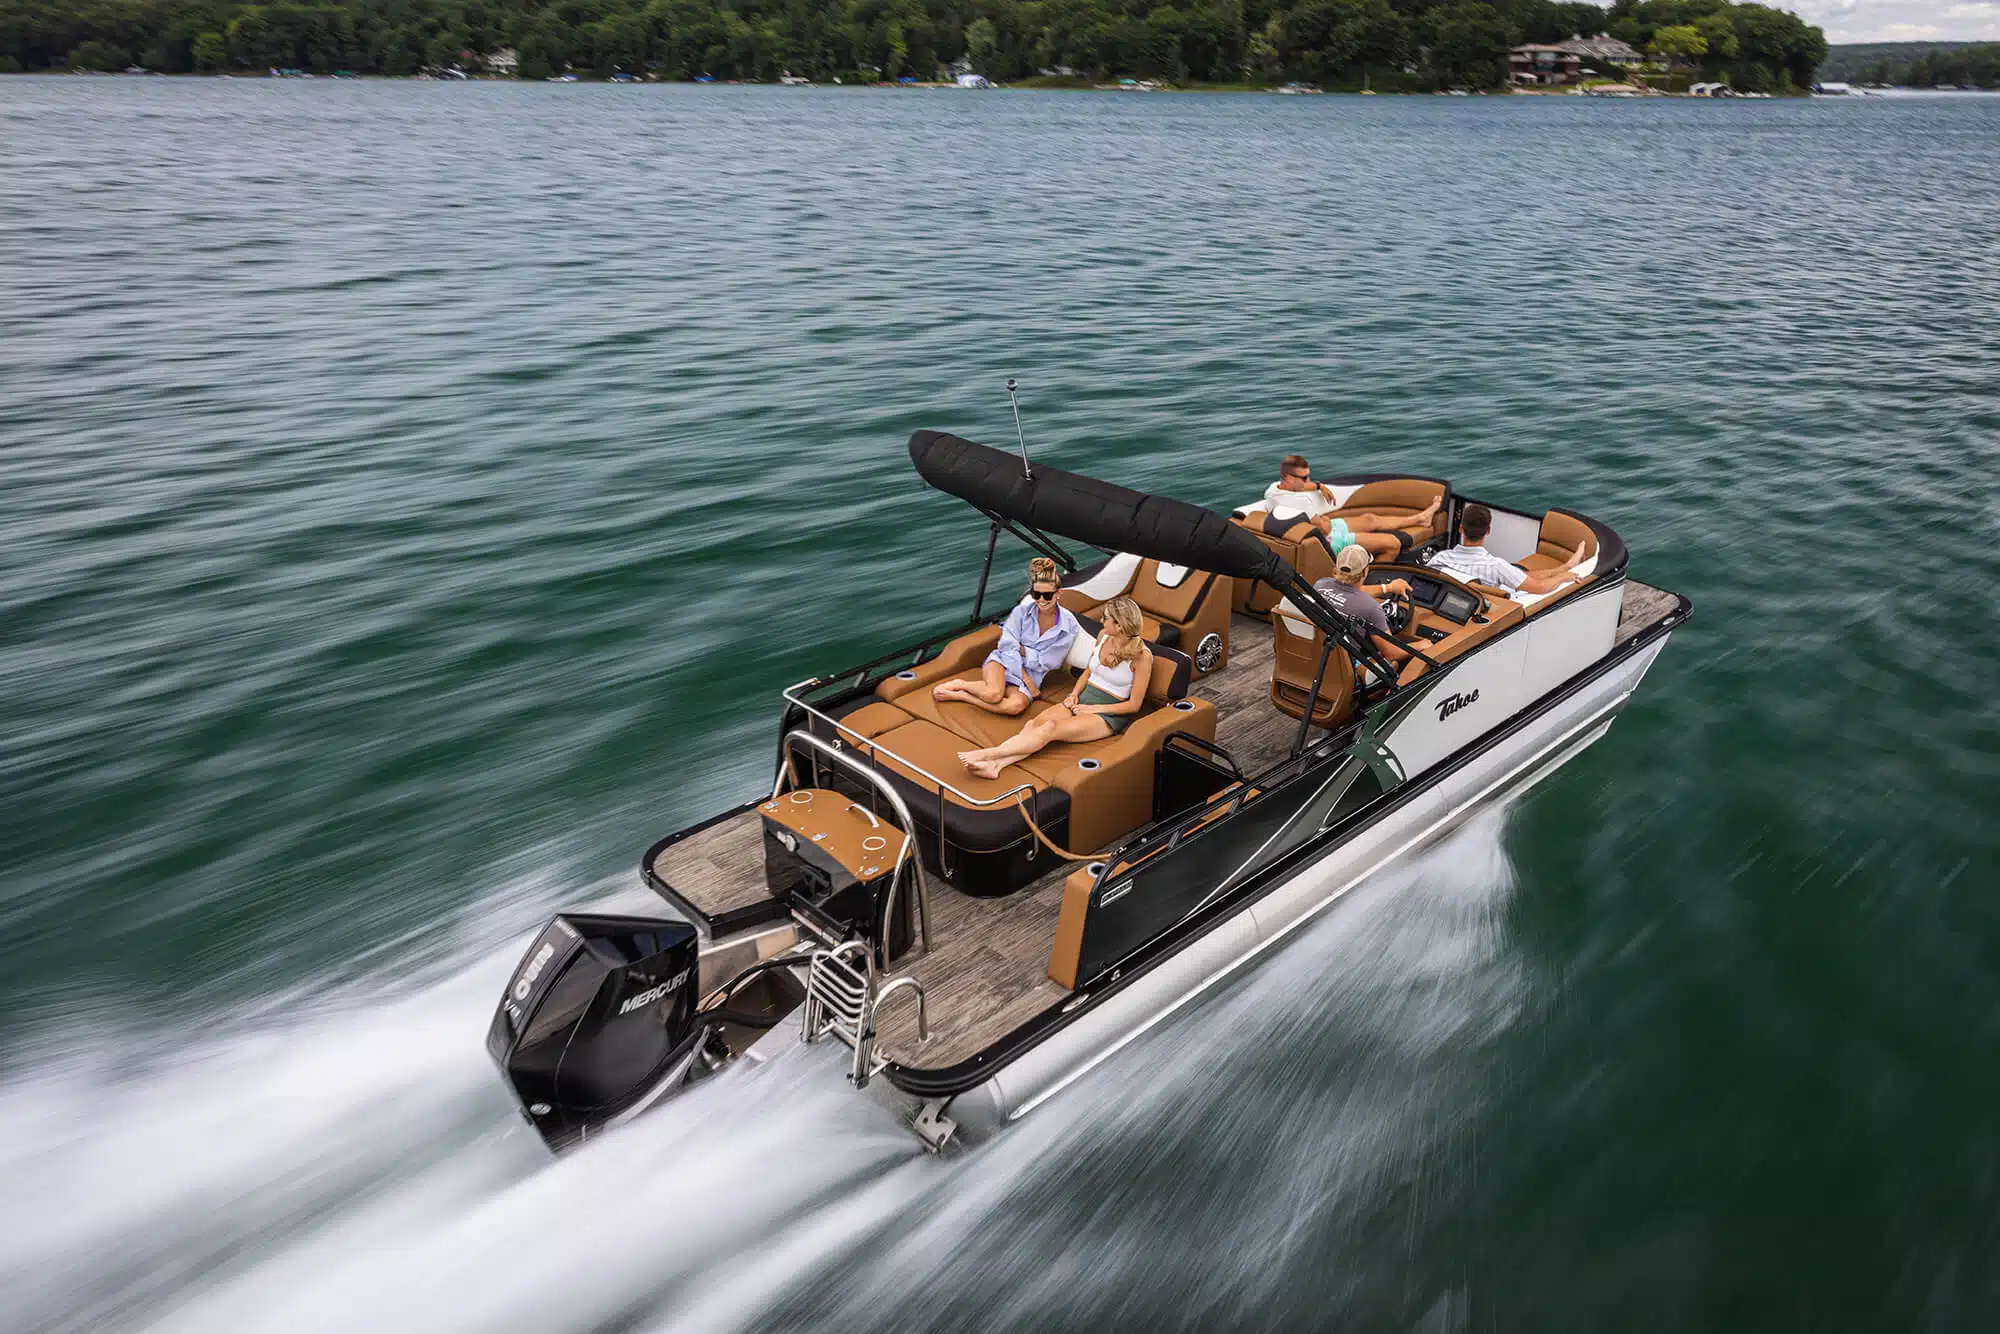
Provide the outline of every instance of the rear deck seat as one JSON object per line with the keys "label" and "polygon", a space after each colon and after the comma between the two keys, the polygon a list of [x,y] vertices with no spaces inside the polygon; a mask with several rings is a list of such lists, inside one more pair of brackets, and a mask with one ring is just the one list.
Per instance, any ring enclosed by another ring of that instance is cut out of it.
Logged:
{"label": "rear deck seat", "polygon": [[[959,750],[996,744],[1063,697],[1074,680],[1067,670],[1053,674],[1024,715],[1009,717],[930,697],[930,687],[946,677],[971,674],[997,639],[997,628],[987,627],[954,641],[929,663],[881,682],[872,698],[864,696],[833,712],[843,728],[882,746],[877,763],[908,804],[925,837],[926,861],[937,853],[938,822],[954,855],[1023,851],[1023,840],[1032,840],[1014,801],[987,807],[968,806],[946,792],[940,804],[938,786],[921,770],[936,775],[975,801],[994,798],[1027,784],[1030,815],[1054,843],[1078,854],[1094,851],[1151,821],[1155,754],[1168,735],[1185,731],[1213,741],[1217,716],[1210,701],[1186,698],[1193,666],[1185,654],[1156,645],[1153,680],[1148,685],[1147,706],[1123,734],[1089,743],[1057,743],[987,781],[967,772],[957,757]],[[995,884],[976,876],[960,884],[972,893],[1007,893],[1046,868],[1023,857]],[[1082,635],[1071,661],[1086,659],[1090,644]],[[867,750],[848,735],[843,743],[866,757]],[[950,858],[939,868],[956,879]]]}
{"label": "rear deck seat", "polygon": [[[1233,579],[1166,563],[1146,557],[1140,560],[1126,584],[1106,592],[1097,578],[1086,580],[1084,586],[1065,588],[1062,603],[1079,616],[1101,623],[1103,606],[1116,596],[1130,596],[1144,615],[1142,634],[1151,642],[1184,652],[1197,660],[1197,674],[1205,675],[1226,665]],[[1211,653],[1203,655],[1199,648],[1214,635]]]}
{"label": "rear deck seat", "polygon": [[1583,521],[1572,515],[1552,509],[1546,512],[1540,527],[1536,552],[1527,556],[1519,562],[1521,568],[1531,573],[1560,566],[1581,548],[1586,561],[1595,556],[1599,547],[1595,535]]}

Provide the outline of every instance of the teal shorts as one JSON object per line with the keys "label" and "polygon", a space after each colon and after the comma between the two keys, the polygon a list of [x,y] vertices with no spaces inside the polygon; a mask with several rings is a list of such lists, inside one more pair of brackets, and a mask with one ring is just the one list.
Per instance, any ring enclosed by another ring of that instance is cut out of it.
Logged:
{"label": "teal shorts", "polygon": [[1343,520],[1333,517],[1329,522],[1329,527],[1326,537],[1327,542],[1332,552],[1336,555],[1347,546],[1354,545],[1356,540]]}
{"label": "teal shorts", "polygon": [[[1124,701],[1093,685],[1087,683],[1078,700],[1079,704],[1092,705],[1103,705],[1120,703]],[[1098,714],[1110,728],[1113,735],[1122,734],[1130,725],[1136,715],[1129,714],[1117,715]]]}

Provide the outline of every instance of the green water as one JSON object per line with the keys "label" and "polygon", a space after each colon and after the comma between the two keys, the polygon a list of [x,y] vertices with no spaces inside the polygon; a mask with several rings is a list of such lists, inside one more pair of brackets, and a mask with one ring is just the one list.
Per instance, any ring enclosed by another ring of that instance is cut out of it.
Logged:
{"label": "green water", "polygon": [[[767,1299],[699,1322],[828,1328],[1990,1329],[2000,1317],[1999,1034],[1999,694],[2000,104],[1967,99],[1752,103],[845,93],[813,90],[0,79],[0,1094],[2,1328],[361,1328],[355,1292],[451,1289],[380,1327],[656,1329],[703,1283],[679,1233],[636,1251],[603,1202],[633,1190],[668,1213],[691,1163],[752,1163],[743,1107],[545,1168],[477,1046],[514,943],[557,905],[629,883],[644,845],[766,781],[777,687],[964,614],[984,540],[970,513],[914,481],[901,443],[919,425],[1007,442],[1006,377],[1019,377],[1030,445],[1049,462],[1218,506],[1252,498],[1286,451],[1324,471],[1427,472],[1495,501],[1579,508],[1625,535],[1635,577],[1690,594],[1699,608],[1608,737],[1508,813],[1334,919],[1256,979],[981,1158],[900,1167],[875,1185],[934,1245],[881,1241],[885,1204],[733,1285]],[[616,1258],[620,1298],[576,1308],[548,1254]],[[793,1109],[790,1141],[833,1132]]]}

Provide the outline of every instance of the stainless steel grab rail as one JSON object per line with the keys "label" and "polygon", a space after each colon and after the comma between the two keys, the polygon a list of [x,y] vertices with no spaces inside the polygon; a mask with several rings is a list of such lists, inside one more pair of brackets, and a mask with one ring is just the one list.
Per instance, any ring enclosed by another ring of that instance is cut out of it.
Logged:
{"label": "stainless steel grab rail", "polygon": [[902,991],[914,992],[917,1006],[918,1039],[921,1044],[929,1040],[926,999],[922,985],[913,977],[904,975],[891,980],[872,995],[866,1007],[859,1036],[854,1046],[854,1056],[849,1078],[856,1088],[865,1088],[875,1073],[888,1062],[876,1052],[877,1018],[885,1002]]}
{"label": "stainless steel grab rail", "polygon": [[[894,920],[903,864],[907,863],[916,877],[919,936],[923,949],[927,954],[931,947],[929,932],[930,899],[921,859],[915,848],[915,824],[907,806],[886,778],[844,750],[808,733],[794,729],[785,736],[783,746],[788,756],[793,743],[803,743],[855,773],[885,798],[903,827],[903,840],[883,912],[881,945],[885,967],[889,960],[889,926]],[[773,800],[782,793],[789,768],[782,765],[772,796]]]}
{"label": "stainless steel grab rail", "polygon": [[898,764],[933,783],[942,791],[948,792],[961,803],[976,808],[984,808],[1012,802],[1019,794],[1026,792],[1032,797],[1036,790],[1032,783],[1024,782],[1004,793],[987,799],[975,798],[919,765],[878,744],[872,739],[852,731],[837,720],[799,698],[793,693],[822,683],[818,677],[785,688],[781,693],[788,704],[796,705],[814,718],[825,723],[870,752],[884,755]]}

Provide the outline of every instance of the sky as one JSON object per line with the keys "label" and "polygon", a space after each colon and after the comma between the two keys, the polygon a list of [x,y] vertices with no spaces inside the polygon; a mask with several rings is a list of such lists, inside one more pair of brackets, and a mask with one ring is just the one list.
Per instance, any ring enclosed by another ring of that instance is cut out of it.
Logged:
{"label": "sky", "polygon": [[2000,0],[1789,0],[1768,0],[1774,7],[1790,9],[1823,29],[1829,43],[1936,40],[2000,41]]}

